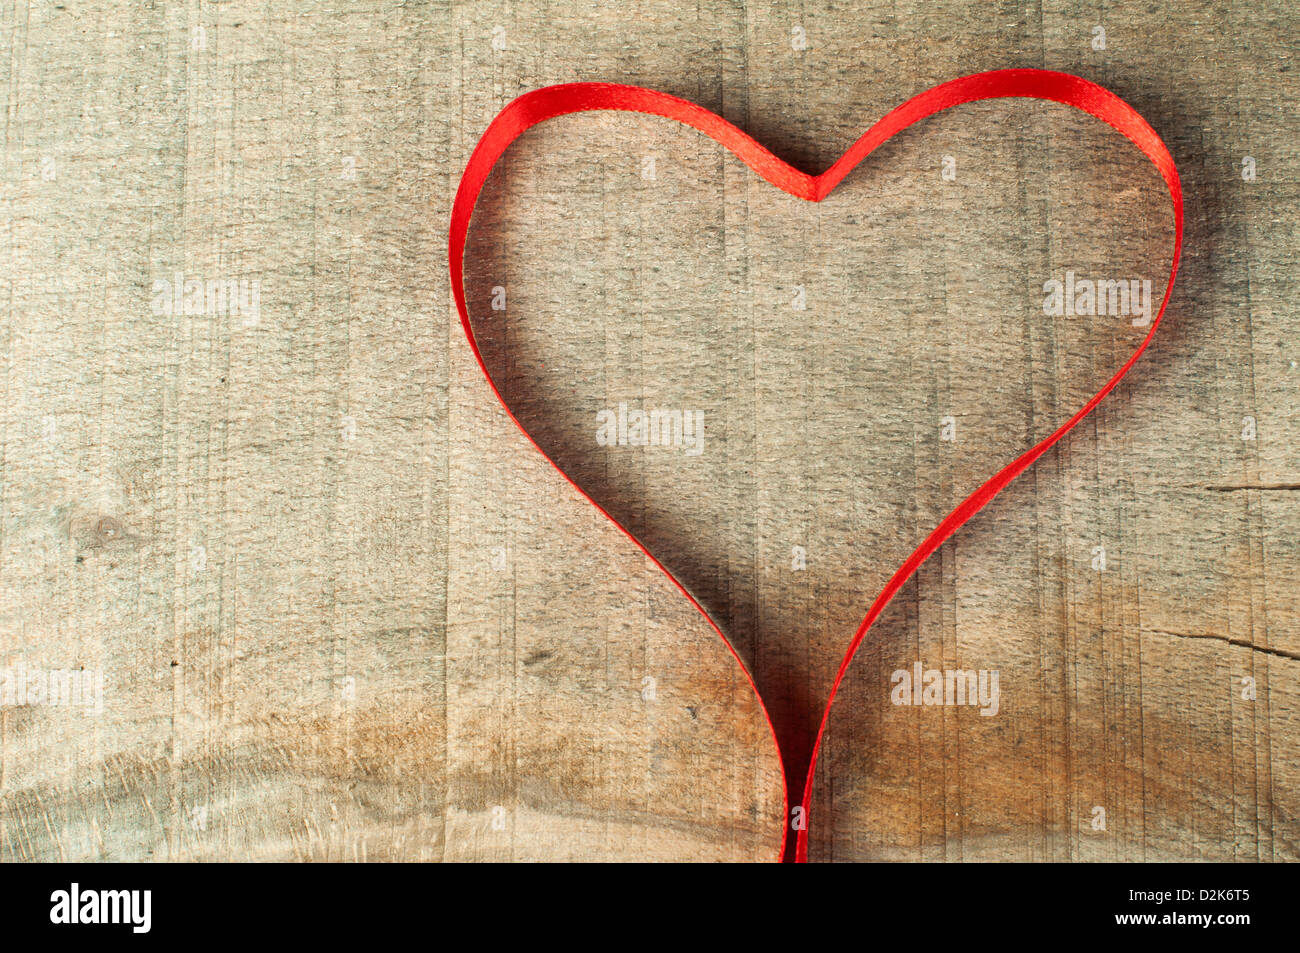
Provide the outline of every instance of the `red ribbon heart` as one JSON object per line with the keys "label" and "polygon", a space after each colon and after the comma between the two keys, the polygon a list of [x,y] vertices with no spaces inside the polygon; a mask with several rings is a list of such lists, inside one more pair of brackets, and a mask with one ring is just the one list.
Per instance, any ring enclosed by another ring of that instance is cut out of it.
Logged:
{"label": "red ribbon heart", "polygon": [[[845,653],[828,698],[812,754],[801,802],[805,823],[797,834],[796,861],[807,862],[807,827],[816,762],[835,695],[855,653],[874,621],[910,576],[951,535],[1096,407],[1127,373],[1152,340],[1172,293],[1181,251],[1183,220],[1181,187],[1174,160],[1156,132],[1131,106],[1101,86],[1070,74],[1032,69],[1007,69],[971,75],[936,86],[902,103],[872,126],[825,172],[813,177],[790,166],[732,124],[703,107],[671,95],[640,87],[603,83],[573,83],[546,87],[519,96],[498,114],[481,137],[464,170],[452,210],[449,258],[453,293],[468,342],[494,394],[522,432],[574,488],[616,525],[674,584],[715,630],[745,673],[777,743],[775,730],[751,674],[719,627],[679,581],[632,534],[598,504],[545,453],[510,410],[482,359],[469,318],[463,283],[464,248],[473,208],[491,169],[510,144],[529,127],[561,115],[590,110],[620,110],[661,116],[685,123],[713,138],[773,185],[797,197],[816,202],[823,200],[857,164],[891,136],[924,118],[955,105],[985,99],[1016,97],[1044,99],[1072,106],[1105,121],[1131,140],[1155,165],[1169,189],[1174,211],[1174,245],[1168,285],[1148,333],[1125,363],[1084,406],[1044,440],[1000,470],[961,503],[914,550],[875,599]],[[785,816],[789,816],[788,781],[783,774]]]}

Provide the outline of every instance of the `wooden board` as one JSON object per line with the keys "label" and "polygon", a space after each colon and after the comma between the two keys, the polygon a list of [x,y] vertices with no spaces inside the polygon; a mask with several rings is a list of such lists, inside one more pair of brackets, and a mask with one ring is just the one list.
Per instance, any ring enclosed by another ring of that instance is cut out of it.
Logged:
{"label": "wooden board", "polygon": [[[0,706],[0,860],[772,860],[785,826],[778,750],[736,661],[668,580],[546,464],[495,403],[457,327],[446,269],[445,234],[457,177],[480,132],[510,98],[548,83],[604,79],[662,88],[720,112],[799,167],[820,172],[887,109],[931,84],[982,69],[1028,65],[1072,71],[1110,87],[1145,114],[1176,155],[1187,198],[1186,250],[1172,306],[1149,354],[1099,411],[937,552],[883,615],[846,678],[817,774],[813,860],[1293,860],[1300,856],[1300,368],[1294,253],[1300,233],[1295,64],[1300,15],[1291,4],[987,4],[978,17],[957,3],[314,4],[283,10],[239,1],[216,4],[38,4],[0,12],[6,114],[0,247],[7,262],[0,355],[0,675],[57,691]],[[815,207],[773,190],[707,139],[665,120],[600,113],[559,119],[526,133],[492,176],[472,227],[466,286],[484,354],[517,416],[562,466],[660,557],[726,630],[764,693],[796,791],[841,653],[874,595],[923,534],[998,466],[1052,431],[1114,371],[1143,334],[1133,314],[1048,315],[1046,281],[1133,279],[1162,294],[1172,226],[1158,176],[1118,133],[1062,106],[998,101],[946,112],[895,138]],[[998,673],[995,705],[898,704],[897,682],[915,667]],[[703,428],[662,446],[603,445],[599,429],[619,408],[681,412]]]}

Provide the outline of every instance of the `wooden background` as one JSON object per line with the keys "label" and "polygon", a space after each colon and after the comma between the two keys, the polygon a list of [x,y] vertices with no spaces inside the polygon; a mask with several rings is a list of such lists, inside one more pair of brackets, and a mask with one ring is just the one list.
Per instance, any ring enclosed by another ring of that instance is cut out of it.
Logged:
{"label": "wooden background", "polygon": [[[936,82],[984,69],[1026,65],[1072,71],[1110,87],[1144,113],[1177,157],[1188,205],[1185,254],[1171,308],[1150,352],[1098,411],[934,555],[875,626],[842,688],[817,774],[813,860],[1293,860],[1300,856],[1300,320],[1297,311],[1299,10],[1291,3],[570,3],[35,3],[0,8],[0,75],[6,102],[0,202],[0,668],[104,672],[103,712],[34,702],[0,707],[0,860],[772,860],[783,837],[780,755],[741,671],[708,626],[638,551],[552,471],[496,405],[455,323],[444,254],[450,202],[467,154],[498,109],[529,88],[580,79],[659,87],[714,109],[802,168],[820,172],[889,107]],[[475,213],[466,283],[485,355],[513,408],[547,450],[678,575],[731,637],[773,713],[796,798],[809,745],[844,648],[874,594],[927,530],[999,465],[1043,437],[1095,392],[1142,336],[1124,316],[1045,316],[1042,283],[1065,275],[1150,278],[1158,302],[1171,253],[1168,199],[1144,157],[1104,124],[1056,105],[1008,101],[962,107],[899,135],[818,206],[776,192],[704,137],[664,120],[607,114],[558,119],[524,135],[494,174]],[[1000,672],[1000,711],[891,705],[891,673],[917,663]],[[596,413],[623,403],[703,412],[704,452],[597,445]],[[156,313],[156,283],[174,277],[259,281],[259,312]]]}

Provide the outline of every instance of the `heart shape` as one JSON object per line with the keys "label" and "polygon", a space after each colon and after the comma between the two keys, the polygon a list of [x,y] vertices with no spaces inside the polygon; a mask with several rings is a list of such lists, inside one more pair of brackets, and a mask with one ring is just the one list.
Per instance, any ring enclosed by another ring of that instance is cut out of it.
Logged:
{"label": "heart shape", "polygon": [[[1071,74],[1033,69],[1007,69],[970,75],[936,86],[909,99],[871,126],[839,159],[820,175],[808,175],[787,164],[731,123],[703,107],[671,95],[640,87],[603,83],[574,83],[545,87],[517,97],[496,116],[481,137],[464,170],[453,205],[450,231],[449,260],[454,298],[469,345],[495,396],[523,434],[582,496],[618,527],[675,586],[716,632],[746,676],[779,749],[776,732],[753,677],[721,629],[679,580],[633,535],[554,462],[511,411],[483,360],[468,316],[463,273],[465,245],[473,209],[492,168],[512,142],[528,128],[557,116],[592,110],[629,111],[671,118],[697,129],[724,146],[769,183],[798,198],[820,203],[873,150],[903,129],[935,113],[962,103],[999,98],[1033,98],[1067,104],[1106,122],[1132,141],[1154,164],[1168,187],[1174,211],[1174,242],[1170,273],[1164,296],[1146,334],[1127,360],[1089,401],[1047,437],[989,478],[935,527],[897,569],[871,605],[846,650],[826,702],[799,805],[804,823],[797,828],[795,860],[807,862],[809,812],[817,758],[837,691],[864,636],[895,594],[941,544],[1038,458],[1089,414],[1128,372],[1152,340],[1171,296],[1181,252],[1183,217],[1181,186],[1174,160],[1159,136],[1134,108],[1103,87]],[[784,814],[790,816],[788,779],[783,778]]]}

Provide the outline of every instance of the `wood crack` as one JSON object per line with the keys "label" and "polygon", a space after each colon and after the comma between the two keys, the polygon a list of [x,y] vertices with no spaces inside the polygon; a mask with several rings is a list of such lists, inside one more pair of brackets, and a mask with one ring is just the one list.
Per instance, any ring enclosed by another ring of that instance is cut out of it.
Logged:
{"label": "wood crack", "polygon": [[1222,492],[1234,492],[1250,490],[1275,491],[1291,491],[1300,490],[1300,483],[1244,483],[1240,484],[1215,484],[1203,485],[1201,488],[1207,491]]}
{"label": "wood crack", "polygon": [[1300,652],[1257,645],[1247,640],[1210,633],[1194,633],[1155,629],[1146,629],[1146,634],[1156,634],[1193,639],[1206,639],[1219,641],[1277,657],[1300,661]]}

